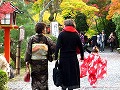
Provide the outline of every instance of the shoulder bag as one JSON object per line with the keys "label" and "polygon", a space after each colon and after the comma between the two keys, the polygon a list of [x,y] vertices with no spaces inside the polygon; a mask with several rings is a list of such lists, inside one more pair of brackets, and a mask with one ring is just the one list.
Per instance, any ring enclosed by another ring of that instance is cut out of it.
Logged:
{"label": "shoulder bag", "polygon": [[59,71],[59,66],[58,59],[55,64],[55,67],[53,69],[53,80],[54,84],[58,87],[62,85],[62,75],[60,69]]}

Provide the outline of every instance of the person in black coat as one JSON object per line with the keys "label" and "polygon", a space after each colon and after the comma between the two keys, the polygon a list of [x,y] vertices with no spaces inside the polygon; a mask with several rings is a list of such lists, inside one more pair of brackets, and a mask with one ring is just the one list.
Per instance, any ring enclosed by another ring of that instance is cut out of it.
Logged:
{"label": "person in black coat", "polygon": [[55,60],[59,59],[58,58],[58,54],[60,49],[59,65],[59,68],[62,74],[62,83],[63,83],[61,87],[62,87],[62,90],[66,90],[68,87],[68,90],[72,90],[76,88],[80,88],[80,77],[79,64],[79,60],[78,62],[76,50],[78,48],[80,50],[81,60],[85,59],[84,58],[84,52],[82,44],[80,38],[76,29],[75,28],[75,23],[72,19],[68,19],[64,21],[64,26],[66,27],[64,27],[62,32],[59,35],[57,40],[55,55]]}

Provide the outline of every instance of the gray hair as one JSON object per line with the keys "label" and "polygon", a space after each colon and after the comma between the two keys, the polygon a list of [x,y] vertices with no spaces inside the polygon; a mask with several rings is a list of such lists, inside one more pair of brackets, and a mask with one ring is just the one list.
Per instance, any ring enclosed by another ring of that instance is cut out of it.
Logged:
{"label": "gray hair", "polygon": [[76,25],[73,19],[67,19],[64,21],[64,25],[67,26],[71,26],[76,27]]}

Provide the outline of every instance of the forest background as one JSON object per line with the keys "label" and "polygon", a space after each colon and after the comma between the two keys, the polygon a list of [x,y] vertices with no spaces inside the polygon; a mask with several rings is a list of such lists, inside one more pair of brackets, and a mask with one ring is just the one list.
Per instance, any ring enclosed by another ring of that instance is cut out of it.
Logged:
{"label": "forest background", "polygon": [[[24,67],[25,65],[24,58],[27,42],[30,36],[34,34],[35,34],[34,27],[37,22],[41,22],[42,21],[46,23],[49,28],[51,22],[56,21],[59,23],[59,30],[61,30],[63,26],[63,22],[65,18],[66,19],[70,18],[74,19],[76,23],[76,27],[79,32],[84,32],[87,37],[90,38],[94,35],[98,34],[99,33],[103,30],[105,31],[107,38],[111,32],[114,32],[117,38],[116,37],[117,44],[117,48],[119,48],[120,46],[120,0],[73,0],[29,0],[1,0],[1,2],[0,4],[5,1],[9,1],[15,6],[19,8],[23,13],[19,13],[17,14],[16,23],[19,26],[23,25],[25,29],[25,36],[23,41],[22,39],[21,50],[21,54],[20,58],[21,62],[21,67]],[[15,68],[16,58],[16,50],[17,46],[19,43],[19,30],[11,30],[11,53],[10,51],[11,60],[10,64]],[[0,30],[0,43],[2,46],[0,48],[0,53],[3,53],[4,51],[4,46],[3,44],[4,40],[4,30]],[[56,38],[50,34],[48,34],[55,42],[56,40]]]}

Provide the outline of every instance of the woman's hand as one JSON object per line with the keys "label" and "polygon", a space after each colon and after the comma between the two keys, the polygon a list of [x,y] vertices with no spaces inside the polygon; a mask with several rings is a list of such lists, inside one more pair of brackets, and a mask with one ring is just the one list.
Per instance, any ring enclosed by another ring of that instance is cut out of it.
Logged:
{"label": "woman's hand", "polygon": [[29,68],[29,62],[26,62],[26,67]]}
{"label": "woman's hand", "polygon": [[30,62],[26,62],[26,72],[30,72],[29,63]]}

